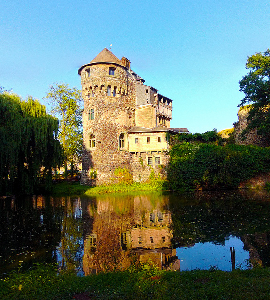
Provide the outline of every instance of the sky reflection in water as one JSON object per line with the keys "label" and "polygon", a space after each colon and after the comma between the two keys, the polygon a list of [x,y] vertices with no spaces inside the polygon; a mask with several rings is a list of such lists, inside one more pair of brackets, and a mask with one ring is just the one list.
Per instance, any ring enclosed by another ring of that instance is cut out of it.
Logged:
{"label": "sky reflection in water", "polygon": [[238,238],[234,236],[230,236],[225,242],[225,245],[220,245],[209,242],[203,243],[197,243],[191,247],[187,247],[177,248],[176,252],[178,257],[180,260],[180,270],[184,271],[196,269],[202,269],[206,270],[214,267],[224,271],[232,271],[230,247],[234,247],[236,255],[235,263],[237,268],[246,269],[249,267],[249,252],[244,249],[244,245],[242,241]]}

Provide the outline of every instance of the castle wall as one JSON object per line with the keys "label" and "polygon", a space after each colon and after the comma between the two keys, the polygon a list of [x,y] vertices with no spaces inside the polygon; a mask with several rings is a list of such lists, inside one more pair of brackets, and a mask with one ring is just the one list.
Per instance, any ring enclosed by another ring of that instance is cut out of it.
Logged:
{"label": "castle wall", "polygon": [[[150,152],[145,152],[133,154],[132,157],[131,161],[131,165],[133,176],[133,180],[136,182],[144,182],[149,180],[153,174],[153,171],[155,176],[157,178],[165,179],[167,175],[166,171],[166,167],[169,161],[169,157],[166,153],[155,151],[157,152],[153,152],[149,151]],[[149,165],[149,157],[150,157],[152,161],[152,165]],[[160,161],[157,164],[156,158]]]}
{"label": "castle wall", "polygon": [[128,139],[129,143],[129,151],[132,152],[136,152],[155,151],[167,151],[168,149],[168,143],[166,137],[166,132],[139,132],[137,133],[129,133]]}
{"label": "castle wall", "polygon": [[241,133],[246,129],[248,125],[248,121],[249,109],[245,107],[239,109],[238,114],[238,120],[239,121],[234,124],[234,133],[235,143],[241,145],[248,145],[253,144],[251,145],[265,146],[266,144],[262,137],[257,134],[257,130],[255,129],[251,130],[246,134],[246,138],[244,140],[242,137]]}
{"label": "castle wall", "polygon": [[156,110],[154,106],[150,104],[146,104],[148,105],[143,105],[136,108],[135,114],[135,118],[136,126],[148,128],[152,128],[157,126],[156,119]]}
{"label": "castle wall", "polygon": [[136,104],[137,106],[149,104],[154,104],[155,100],[155,96],[154,96],[157,91],[152,88],[153,87],[147,86],[139,82],[137,82],[136,85]]}

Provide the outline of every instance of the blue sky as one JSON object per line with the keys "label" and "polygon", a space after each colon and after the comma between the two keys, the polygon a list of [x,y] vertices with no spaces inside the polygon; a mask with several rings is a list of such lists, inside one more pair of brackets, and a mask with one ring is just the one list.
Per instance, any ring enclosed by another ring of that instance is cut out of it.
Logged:
{"label": "blue sky", "polygon": [[237,106],[243,97],[239,90],[239,81],[246,73],[245,65],[247,57],[257,52],[262,52],[270,47],[270,0],[195,0],[191,1],[177,0],[164,1],[160,0],[127,1],[48,0],[44,1],[34,0],[0,0],[0,86],[11,89],[25,99],[29,94],[45,104],[44,97],[53,83],[58,82],[68,83],[72,87],[80,88],[80,78],[77,72],[79,67],[89,62],[105,47],[109,48],[119,58],[124,56],[131,60],[131,68],[146,80],[146,84],[157,88],[161,94],[173,99],[173,119],[170,127],[186,127],[192,132],[203,132],[214,129],[220,130],[232,127],[233,122],[237,121]]}

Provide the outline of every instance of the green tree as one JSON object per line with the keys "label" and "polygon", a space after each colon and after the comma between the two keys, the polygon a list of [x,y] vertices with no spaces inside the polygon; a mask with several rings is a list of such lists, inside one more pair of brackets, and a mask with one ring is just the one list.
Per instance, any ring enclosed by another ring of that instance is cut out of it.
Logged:
{"label": "green tree", "polygon": [[22,101],[18,95],[5,92],[0,94],[0,194],[19,192],[27,194],[33,193],[41,180],[46,179],[47,187],[51,182],[52,169],[62,164],[62,152],[60,144],[57,139],[58,129],[58,120],[46,113],[45,106],[41,105],[38,101],[30,97],[26,101]]}
{"label": "green tree", "polygon": [[262,136],[265,140],[267,145],[270,145],[270,77],[270,50],[268,49],[263,53],[257,53],[247,58],[246,69],[249,69],[249,73],[243,77],[240,82],[240,91],[244,92],[245,96],[242,100],[239,106],[243,107],[243,106],[247,104],[251,104],[248,119],[248,124],[247,128],[244,133],[244,134],[253,129],[257,129],[258,134]]}
{"label": "green tree", "polygon": [[65,156],[65,172],[67,176],[67,166],[69,162],[71,169],[71,173],[73,173],[74,163],[75,163],[81,160],[82,148],[82,109],[81,105],[82,103],[82,99],[81,92],[76,88],[71,88],[66,84],[58,84],[58,83],[50,87],[49,91],[46,97],[50,102],[52,106],[51,113],[55,116],[60,120],[60,125],[59,140],[63,147]]}

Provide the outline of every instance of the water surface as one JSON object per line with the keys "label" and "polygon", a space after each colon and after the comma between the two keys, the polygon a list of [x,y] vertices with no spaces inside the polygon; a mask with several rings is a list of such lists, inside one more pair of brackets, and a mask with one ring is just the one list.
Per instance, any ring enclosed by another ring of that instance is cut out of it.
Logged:
{"label": "water surface", "polygon": [[[151,263],[163,269],[184,270],[217,268],[223,270],[230,271],[233,267],[245,269],[257,265],[270,266],[269,234],[270,230],[270,197],[267,193],[213,192],[173,194],[152,193],[133,195],[105,195],[93,197],[49,197],[37,196],[25,198],[9,198],[0,200],[0,275],[18,268],[26,269],[38,262],[57,263],[60,271],[65,270],[73,271],[80,275],[117,270],[123,270],[139,263]],[[231,250],[235,251],[235,264],[232,260]]]}

